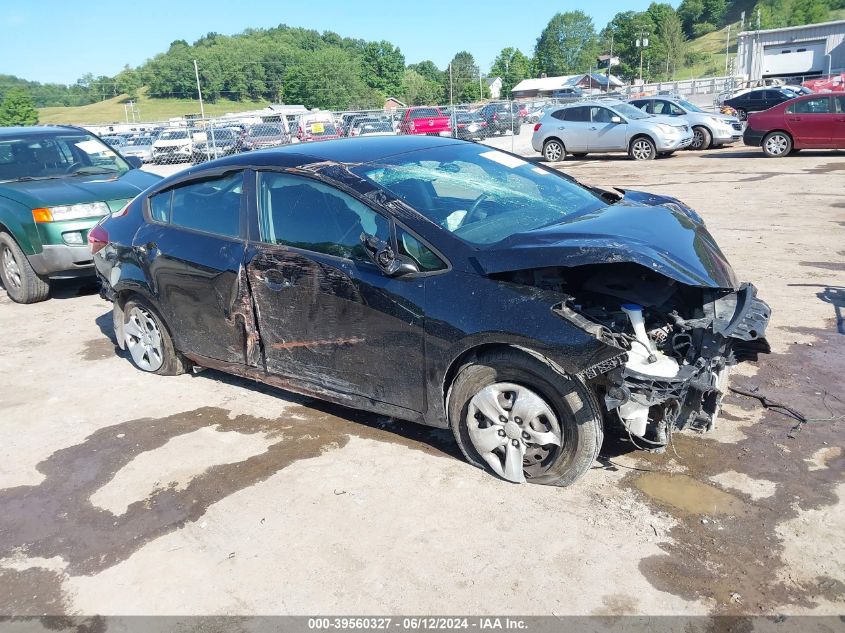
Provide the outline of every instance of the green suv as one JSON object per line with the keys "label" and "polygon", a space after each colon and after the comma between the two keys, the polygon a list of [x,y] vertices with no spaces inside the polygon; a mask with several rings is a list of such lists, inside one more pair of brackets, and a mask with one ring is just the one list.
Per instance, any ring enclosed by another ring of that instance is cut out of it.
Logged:
{"label": "green suv", "polygon": [[10,298],[19,303],[35,303],[49,297],[50,278],[94,275],[93,259],[87,245],[87,233],[102,217],[120,210],[139,193],[160,180],[159,176],[139,170],[140,160],[125,159],[95,136],[81,128],[66,126],[0,128],[0,279]]}

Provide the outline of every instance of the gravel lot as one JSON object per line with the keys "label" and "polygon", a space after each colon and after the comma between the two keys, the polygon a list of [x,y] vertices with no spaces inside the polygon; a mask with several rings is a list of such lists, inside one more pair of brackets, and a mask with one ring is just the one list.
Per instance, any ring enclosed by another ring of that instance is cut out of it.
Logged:
{"label": "gravel lot", "polygon": [[[665,455],[632,454],[624,443],[608,441],[602,460],[576,486],[566,489],[507,485],[460,460],[450,434],[323,404],[211,371],[169,379],[140,373],[112,343],[110,307],[89,284],[63,282],[47,303],[17,306],[0,290],[0,325],[3,341],[0,392],[0,614],[305,614],[318,613],[711,614],[837,614],[845,611],[845,458],[842,447],[845,406],[845,263],[844,154],[811,151],[775,161],[739,147],[702,153],[687,152],[641,165],[619,156],[567,161],[559,166],[584,182],[642,189],[677,196],[698,209],[743,280],[753,281],[774,312],[769,338],[775,353],[735,372],[732,383],[793,406],[815,419],[793,433],[794,420],[732,395],[716,430],[707,436],[681,434]],[[529,153],[530,125],[521,136],[493,139],[490,144]]]}

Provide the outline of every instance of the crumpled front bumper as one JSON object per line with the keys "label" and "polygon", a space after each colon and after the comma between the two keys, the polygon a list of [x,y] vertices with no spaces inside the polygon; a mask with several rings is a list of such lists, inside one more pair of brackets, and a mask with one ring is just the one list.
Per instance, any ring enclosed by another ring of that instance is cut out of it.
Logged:
{"label": "crumpled front bumper", "polygon": [[693,331],[697,347],[697,357],[693,362],[681,365],[677,374],[670,378],[654,376],[638,372],[623,364],[606,373],[605,404],[609,412],[629,402],[648,407],[670,404],[673,409],[673,425],[679,429],[691,425],[702,430],[709,430],[718,411],[725,388],[726,369],[740,361],[757,359],[758,353],[770,353],[770,347],[764,336],[771,314],[770,306],[757,297],[756,287],[751,284],[743,284],[738,291],[719,295],[710,292],[704,307],[705,319],[709,324]]}

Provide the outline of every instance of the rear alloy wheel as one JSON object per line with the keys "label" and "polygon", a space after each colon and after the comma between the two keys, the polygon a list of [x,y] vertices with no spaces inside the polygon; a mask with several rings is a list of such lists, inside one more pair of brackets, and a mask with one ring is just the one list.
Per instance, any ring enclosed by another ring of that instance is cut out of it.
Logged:
{"label": "rear alloy wheel", "polygon": [[124,308],[124,323],[123,330],[125,347],[129,352],[134,365],[143,371],[163,375],[178,375],[186,372],[190,364],[175,350],[171,337],[158,316],[149,306],[137,299],[128,300]]}
{"label": "rear alloy wheel", "polygon": [[25,255],[12,236],[2,231],[0,235],[0,277],[9,297],[17,303],[28,304],[39,302],[48,298],[50,289],[49,279],[38,275],[33,269]]}
{"label": "rear alloy wheel", "polygon": [[602,441],[602,417],[594,396],[577,378],[559,374],[551,367],[529,355],[511,349],[487,353],[460,370],[449,392],[448,413],[453,432],[461,450],[469,462],[515,484],[527,482],[564,486],[574,482],[589,469],[598,454]]}
{"label": "rear alloy wheel", "polygon": [[647,160],[653,160],[657,154],[655,145],[648,137],[640,137],[633,140],[629,149],[629,156],[634,160],[640,161]]}
{"label": "rear alloy wheel", "polygon": [[565,149],[562,143],[555,139],[545,141],[542,153],[545,160],[549,162],[555,162],[564,161],[566,156]]}
{"label": "rear alloy wheel", "polygon": [[709,149],[712,143],[712,136],[706,128],[699,126],[693,127],[693,138],[689,148],[692,150],[697,151]]}
{"label": "rear alloy wheel", "polygon": [[764,137],[762,144],[762,148],[765,155],[769,157],[778,158],[788,155],[792,150],[792,139],[784,132],[777,131],[770,133]]}

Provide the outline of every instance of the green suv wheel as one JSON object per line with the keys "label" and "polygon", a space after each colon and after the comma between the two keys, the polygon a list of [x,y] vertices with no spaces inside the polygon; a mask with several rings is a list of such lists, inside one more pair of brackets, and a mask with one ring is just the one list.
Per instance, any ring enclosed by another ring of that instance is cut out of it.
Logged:
{"label": "green suv wheel", "polygon": [[50,289],[49,280],[36,274],[25,255],[12,237],[7,233],[0,233],[0,278],[10,298],[17,303],[28,304],[43,301],[48,298]]}

